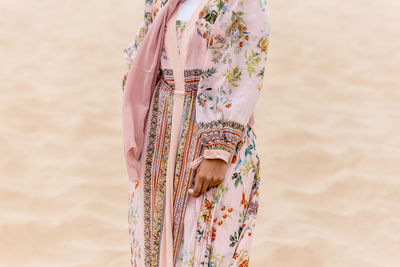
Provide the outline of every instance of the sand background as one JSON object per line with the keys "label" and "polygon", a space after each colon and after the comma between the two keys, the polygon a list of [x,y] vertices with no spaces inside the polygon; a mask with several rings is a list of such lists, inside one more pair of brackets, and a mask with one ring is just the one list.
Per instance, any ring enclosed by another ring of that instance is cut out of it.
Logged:
{"label": "sand background", "polygon": [[[257,143],[262,162],[261,204],[251,252],[250,266],[297,267],[357,267],[400,266],[400,83],[399,75],[400,55],[400,2],[396,0],[299,1],[279,0],[270,3],[272,33],[264,88],[256,110],[256,125]],[[134,35],[142,17],[144,2],[137,0],[38,1],[0,0],[0,176],[0,266],[128,266],[129,253],[127,219],[128,184],[122,152],[121,123],[121,79],[127,68],[121,52]]]}

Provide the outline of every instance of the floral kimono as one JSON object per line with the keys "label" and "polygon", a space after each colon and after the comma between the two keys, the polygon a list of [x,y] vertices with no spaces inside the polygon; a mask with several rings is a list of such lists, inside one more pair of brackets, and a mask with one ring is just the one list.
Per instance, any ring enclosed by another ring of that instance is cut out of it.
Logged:
{"label": "floral kimono", "polygon": [[[129,182],[129,229],[131,252],[131,266],[248,266],[250,248],[258,208],[260,177],[260,162],[255,140],[253,112],[262,87],[269,40],[269,27],[268,6],[266,0],[201,0],[196,10],[188,21],[177,20],[178,5],[166,26],[166,36],[163,47],[160,67],[147,121],[144,149],[140,157],[140,179]],[[224,181],[195,199],[187,191],[193,187],[197,167],[204,158],[212,159],[219,158],[228,163]],[[167,3],[163,0],[146,0],[144,19],[134,39],[123,52],[130,67],[148,28],[161,8]]]}

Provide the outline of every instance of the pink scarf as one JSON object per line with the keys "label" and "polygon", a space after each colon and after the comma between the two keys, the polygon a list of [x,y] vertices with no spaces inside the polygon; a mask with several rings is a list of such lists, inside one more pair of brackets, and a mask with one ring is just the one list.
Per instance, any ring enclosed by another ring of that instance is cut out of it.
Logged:
{"label": "pink scarf", "polygon": [[139,159],[144,145],[146,126],[146,120],[148,115],[152,97],[156,83],[160,65],[161,51],[163,46],[166,24],[171,15],[181,0],[168,0],[167,4],[161,8],[154,20],[150,25],[141,44],[140,45],[128,74],[124,89],[123,108],[123,134],[124,150],[128,175],[129,179],[139,180],[139,166],[140,168]]}

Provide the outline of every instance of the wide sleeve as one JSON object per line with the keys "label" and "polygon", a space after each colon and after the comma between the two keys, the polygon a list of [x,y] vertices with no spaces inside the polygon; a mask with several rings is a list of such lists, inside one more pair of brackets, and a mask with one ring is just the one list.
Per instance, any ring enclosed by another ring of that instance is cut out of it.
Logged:
{"label": "wide sleeve", "polygon": [[229,163],[237,144],[240,140],[252,115],[262,87],[267,55],[270,31],[269,26],[269,14],[266,0],[231,0],[221,7],[221,13],[213,23],[210,34],[203,34],[207,41],[207,53],[204,65],[205,67],[199,85],[196,101],[196,130],[200,137],[200,141],[204,148],[204,158],[219,158]]}
{"label": "wide sleeve", "polygon": [[139,26],[139,28],[136,33],[132,41],[130,41],[123,51],[123,54],[127,64],[128,70],[125,74],[122,81],[122,89],[123,91],[126,81],[128,72],[139,48],[147,32],[149,27],[154,20],[156,14],[153,9],[153,0],[145,0],[144,14],[143,19]]}

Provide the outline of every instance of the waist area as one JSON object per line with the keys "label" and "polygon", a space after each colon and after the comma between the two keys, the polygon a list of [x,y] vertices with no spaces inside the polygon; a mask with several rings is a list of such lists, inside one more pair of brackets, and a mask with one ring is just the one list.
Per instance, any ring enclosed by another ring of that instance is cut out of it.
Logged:
{"label": "waist area", "polygon": [[157,87],[160,86],[160,89],[167,91],[172,94],[192,94],[197,92],[199,83],[201,79],[202,71],[201,69],[190,69],[184,70],[184,88],[177,88],[174,75],[173,70],[169,68],[164,68],[159,71],[157,78]]}

